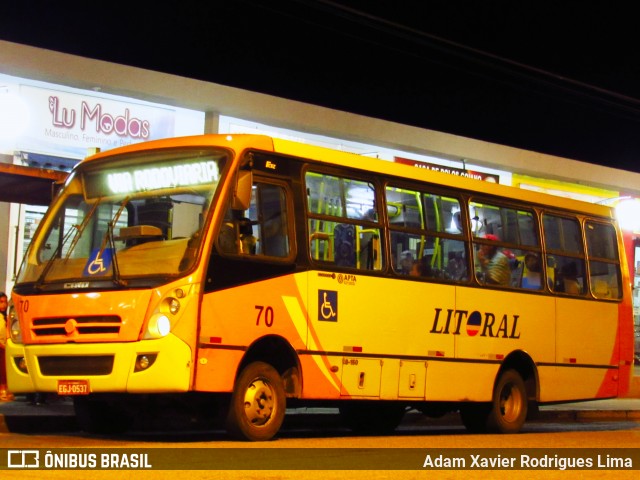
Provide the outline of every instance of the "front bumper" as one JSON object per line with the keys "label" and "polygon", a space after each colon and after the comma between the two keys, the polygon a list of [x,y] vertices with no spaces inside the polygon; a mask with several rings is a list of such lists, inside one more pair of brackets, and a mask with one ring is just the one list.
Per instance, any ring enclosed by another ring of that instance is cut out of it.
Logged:
{"label": "front bumper", "polygon": [[[192,380],[193,364],[191,348],[176,336],[170,334],[161,339],[122,343],[75,343],[40,345],[28,345],[16,344],[7,338],[6,351],[6,365],[9,390],[14,393],[49,392],[57,392],[58,380],[72,380],[89,381],[90,393],[107,392],[147,393],[180,392],[189,391]],[[139,355],[155,356],[155,360],[147,369],[136,371],[136,360]],[[19,358],[24,358],[29,372],[25,373],[18,368]]]}

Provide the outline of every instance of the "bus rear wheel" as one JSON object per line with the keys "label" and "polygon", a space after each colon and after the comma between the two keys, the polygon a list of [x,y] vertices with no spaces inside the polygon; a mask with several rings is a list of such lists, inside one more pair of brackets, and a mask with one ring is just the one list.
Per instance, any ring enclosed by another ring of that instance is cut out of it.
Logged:
{"label": "bus rear wheel", "polygon": [[246,366],[242,371],[236,381],[227,416],[226,427],[229,434],[237,439],[255,441],[267,441],[277,434],[283,422],[286,408],[286,401],[283,383],[280,374],[270,365],[263,362],[253,362]]}
{"label": "bus rear wheel", "polygon": [[491,403],[469,403],[460,408],[461,419],[467,430],[473,433],[493,432],[498,433],[516,433],[520,431],[526,420],[528,409],[528,399],[525,385],[519,373],[514,370],[507,370],[500,375],[494,387]]}
{"label": "bus rear wheel", "polygon": [[526,420],[528,407],[528,399],[525,385],[519,373],[514,370],[506,370],[499,378],[494,388],[492,403],[492,407],[487,420],[488,430],[501,433],[516,433],[521,430]]}

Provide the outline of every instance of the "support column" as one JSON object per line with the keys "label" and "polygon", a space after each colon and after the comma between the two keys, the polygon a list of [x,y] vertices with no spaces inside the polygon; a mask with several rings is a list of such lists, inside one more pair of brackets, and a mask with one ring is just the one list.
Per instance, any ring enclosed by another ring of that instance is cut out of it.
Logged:
{"label": "support column", "polygon": [[220,116],[218,112],[206,111],[205,114],[205,123],[204,134],[215,134],[220,133],[219,130],[220,126],[219,123]]}

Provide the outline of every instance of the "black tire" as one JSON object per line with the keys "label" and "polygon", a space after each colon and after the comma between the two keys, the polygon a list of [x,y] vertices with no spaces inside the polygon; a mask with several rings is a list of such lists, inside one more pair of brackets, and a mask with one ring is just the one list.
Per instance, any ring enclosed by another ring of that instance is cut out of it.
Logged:
{"label": "black tire", "polygon": [[528,409],[528,399],[524,382],[518,372],[514,370],[507,370],[501,374],[494,387],[491,403],[468,403],[461,406],[460,411],[461,419],[466,429],[472,433],[483,433],[487,432],[502,433],[516,433],[520,431],[526,420]]}
{"label": "black tire", "polygon": [[375,400],[365,401],[346,402],[339,407],[341,416],[345,425],[356,433],[365,434],[388,434],[394,431],[401,422],[404,416],[406,409],[404,405],[396,402],[386,402]]}
{"label": "black tire", "polygon": [[228,433],[235,438],[243,440],[258,441],[266,441],[272,439],[278,432],[283,422],[286,408],[286,399],[282,379],[278,372],[269,364],[262,362],[253,362],[246,366],[237,378],[231,398],[226,421],[226,428]]}
{"label": "black tire", "polygon": [[488,431],[487,422],[491,408],[491,404],[487,403],[466,403],[460,407],[460,416],[463,424],[469,433],[484,433]]}
{"label": "black tire", "polygon": [[122,409],[107,401],[85,397],[74,397],[74,409],[76,421],[80,429],[88,433],[103,434],[119,434],[124,433],[129,430],[132,420],[129,414]]}
{"label": "black tire", "polygon": [[520,431],[524,424],[527,416],[528,406],[528,398],[526,388],[523,379],[517,371],[513,370],[506,370],[499,378],[494,388],[492,406],[487,421],[488,430],[499,433],[516,433]]}

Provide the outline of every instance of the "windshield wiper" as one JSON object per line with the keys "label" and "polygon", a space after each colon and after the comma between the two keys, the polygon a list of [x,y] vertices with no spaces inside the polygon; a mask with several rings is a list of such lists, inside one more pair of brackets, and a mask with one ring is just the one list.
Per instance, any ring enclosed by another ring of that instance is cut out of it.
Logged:
{"label": "windshield wiper", "polygon": [[88,213],[83,219],[82,223],[79,225],[73,225],[76,229],[76,233],[65,258],[65,261],[69,259],[76,245],[90,220],[93,216],[96,210],[102,199],[103,198],[98,198]]}
{"label": "windshield wiper", "polygon": [[111,256],[112,280],[115,285],[122,286],[126,286],[128,283],[124,280],[120,278],[114,236],[114,228],[117,223],[131,196],[127,196],[122,201],[119,208],[107,225],[107,231],[103,240],[99,251],[96,258],[102,258],[103,253],[108,244]]}
{"label": "windshield wiper", "polygon": [[[39,276],[34,285],[36,289],[40,288],[53,265],[55,260],[59,258],[64,247],[74,233],[74,236],[66,256],[64,260],[67,261],[80,238],[89,221],[92,217],[100,202],[101,202],[101,198],[99,198],[92,207],[88,214],[83,219],[82,224],[73,224],[69,230],[58,243],[56,248],[44,267],[42,272]],[[60,217],[61,228],[64,229],[64,216]]]}
{"label": "windshield wiper", "polygon": [[74,232],[75,229],[76,233],[80,226],[78,225],[72,225],[72,226],[59,243],[52,255],[47,261],[41,273],[33,286],[37,289],[40,289],[41,285],[43,284],[46,277],[51,268],[63,249],[63,247]]}

